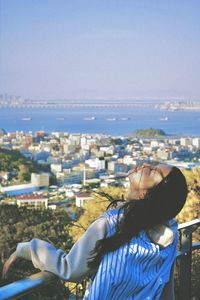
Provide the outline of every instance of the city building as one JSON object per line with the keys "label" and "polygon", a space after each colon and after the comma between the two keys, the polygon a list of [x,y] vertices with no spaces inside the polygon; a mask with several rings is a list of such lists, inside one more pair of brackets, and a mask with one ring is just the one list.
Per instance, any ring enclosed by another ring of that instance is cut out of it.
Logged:
{"label": "city building", "polygon": [[32,194],[27,194],[29,195],[24,195],[16,197],[16,199],[18,207],[25,207],[39,209],[45,208],[46,210],[48,207],[48,199],[40,195]]}
{"label": "city building", "polygon": [[52,165],[51,163],[50,169],[51,167],[51,172],[54,173],[61,172],[62,170],[62,164],[57,164],[53,163]]}
{"label": "city building", "polygon": [[31,183],[36,186],[39,187],[48,187],[49,185],[49,177],[50,179],[49,173],[43,173],[39,174],[35,173],[32,173],[31,176]]}
{"label": "city building", "polygon": [[92,198],[90,193],[81,193],[77,195],[76,196],[76,206],[79,207],[83,207],[86,203],[92,199]]}
{"label": "city building", "polygon": [[200,148],[200,138],[196,137],[197,138],[193,138],[192,141],[192,145],[196,147],[196,148]]}
{"label": "city building", "polygon": [[20,195],[33,193],[35,191],[39,190],[39,187],[36,186],[31,183],[26,184],[16,185],[4,187],[0,187],[0,191],[3,193],[7,194],[9,196],[16,196]]}

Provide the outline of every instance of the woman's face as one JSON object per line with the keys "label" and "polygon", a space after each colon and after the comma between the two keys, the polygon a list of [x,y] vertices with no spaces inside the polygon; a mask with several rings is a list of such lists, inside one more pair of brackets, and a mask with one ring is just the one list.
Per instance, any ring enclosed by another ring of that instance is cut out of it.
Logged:
{"label": "woman's face", "polygon": [[145,163],[140,166],[133,169],[129,172],[128,176],[130,184],[128,196],[128,200],[136,199],[140,199],[144,198],[144,197],[149,190],[157,185],[169,174],[173,167],[165,164],[158,164],[155,166],[148,164]]}

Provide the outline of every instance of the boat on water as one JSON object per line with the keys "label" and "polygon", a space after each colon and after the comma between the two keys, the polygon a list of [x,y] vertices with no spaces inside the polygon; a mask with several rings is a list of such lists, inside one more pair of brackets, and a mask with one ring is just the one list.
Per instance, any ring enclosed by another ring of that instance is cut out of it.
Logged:
{"label": "boat on water", "polygon": [[168,117],[167,116],[159,119],[162,121],[168,121]]}
{"label": "boat on water", "polygon": [[85,117],[84,120],[87,121],[94,121],[96,118],[93,116],[89,117]]}
{"label": "boat on water", "polygon": [[24,121],[31,121],[33,119],[30,117],[25,117],[21,119]]}
{"label": "boat on water", "polygon": [[174,112],[179,110],[180,109],[176,106],[171,105],[168,109],[170,111]]}
{"label": "boat on water", "polygon": [[122,121],[126,121],[130,119],[126,117],[125,117],[121,117],[120,120]]}
{"label": "boat on water", "polygon": [[108,118],[105,120],[110,121],[116,121],[116,118]]}

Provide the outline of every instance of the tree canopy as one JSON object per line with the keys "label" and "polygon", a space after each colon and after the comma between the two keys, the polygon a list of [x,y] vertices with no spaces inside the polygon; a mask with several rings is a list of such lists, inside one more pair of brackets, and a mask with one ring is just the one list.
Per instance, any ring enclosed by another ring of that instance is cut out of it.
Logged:
{"label": "tree canopy", "polygon": [[[112,199],[116,200],[117,199],[121,199],[123,194],[124,196],[126,193],[125,189],[117,187],[109,187],[105,188],[102,188],[97,191],[99,192],[94,193],[92,198],[84,207],[81,214],[77,221],[74,222],[70,228],[70,235],[72,239],[74,242],[80,238],[80,237],[85,231],[91,223],[101,215],[101,214],[105,212],[109,204],[111,203]],[[110,200],[108,199],[106,195],[110,196]]]}
{"label": "tree canopy", "polygon": [[19,183],[22,183],[30,180],[31,176],[31,173],[35,172],[44,171],[49,171],[49,166],[42,166],[38,164],[32,160],[24,157],[19,151],[15,150],[11,150],[0,148],[0,171],[11,172],[15,174],[17,179]]}
{"label": "tree canopy", "polygon": [[140,129],[136,130],[134,134],[135,134],[136,137],[155,137],[164,136],[167,134],[161,129],[156,129],[150,128],[148,129]]}
{"label": "tree canopy", "polygon": [[189,221],[193,219],[198,218],[200,217],[200,209],[199,211],[200,203],[200,184],[199,186],[200,180],[200,167],[196,167],[191,170],[186,170],[185,169],[184,174],[186,178],[188,186],[188,195],[186,203],[184,207],[180,213],[179,214],[177,218],[179,222],[184,222]]}
{"label": "tree canopy", "polygon": [[[65,210],[59,209],[54,211],[50,210],[33,210],[25,208],[18,208],[17,206],[9,205],[0,205],[0,224],[1,228],[0,243],[0,259],[1,257],[0,269],[2,270],[3,263],[16,248],[17,243],[31,240],[33,238],[39,238],[53,244],[56,248],[60,248],[67,253],[72,246],[72,241],[69,235],[70,218]],[[65,286],[60,282],[55,282],[55,284],[50,287],[45,288],[41,295],[38,294],[34,296],[28,296],[28,299],[67,299],[67,291]],[[12,267],[9,273],[9,281],[11,282],[15,281],[37,272],[30,262],[23,260],[21,260]]]}

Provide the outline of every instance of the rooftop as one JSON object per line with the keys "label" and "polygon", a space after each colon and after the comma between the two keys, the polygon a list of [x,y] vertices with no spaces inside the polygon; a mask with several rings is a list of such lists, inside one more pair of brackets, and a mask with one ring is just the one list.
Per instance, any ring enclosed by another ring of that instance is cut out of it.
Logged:
{"label": "rooftop", "polygon": [[90,196],[92,195],[89,193],[81,193],[77,195],[76,196],[76,197],[81,198],[91,197]]}
{"label": "rooftop", "polygon": [[14,185],[13,186],[1,187],[0,190],[1,188],[1,192],[7,192],[11,191],[24,189],[35,188],[35,185],[34,185],[30,183],[26,184]]}
{"label": "rooftop", "polygon": [[36,200],[47,199],[47,198],[41,195],[33,194],[28,194],[26,195],[17,196],[16,199],[18,200]]}

